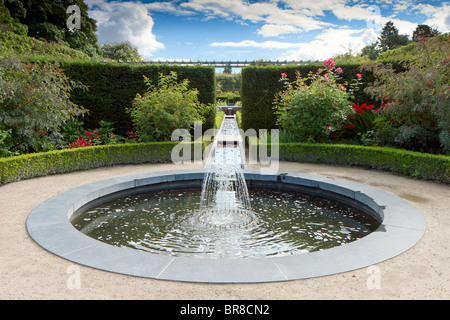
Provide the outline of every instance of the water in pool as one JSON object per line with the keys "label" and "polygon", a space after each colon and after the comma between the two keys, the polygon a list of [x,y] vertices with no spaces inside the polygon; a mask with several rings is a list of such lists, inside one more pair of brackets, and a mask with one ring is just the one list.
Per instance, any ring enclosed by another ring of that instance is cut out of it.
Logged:
{"label": "water in pool", "polygon": [[79,214],[71,221],[75,228],[90,237],[112,245],[147,251],[153,253],[168,254],[176,256],[190,256],[214,258],[255,258],[299,254],[322,250],[354,241],[374,231],[379,224],[357,209],[326,198],[296,192],[257,188],[249,190],[253,214],[258,218],[253,223],[241,228],[227,229],[210,228],[200,223],[196,218],[200,203],[201,189],[175,189],[144,193],[125,197],[99,205]]}

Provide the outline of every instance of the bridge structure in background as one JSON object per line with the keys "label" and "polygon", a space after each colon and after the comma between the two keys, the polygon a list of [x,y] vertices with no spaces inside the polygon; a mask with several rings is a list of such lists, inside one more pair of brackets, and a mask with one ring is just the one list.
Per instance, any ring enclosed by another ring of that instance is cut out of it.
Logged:
{"label": "bridge structure in background", "polygon": [[235,68],[242,68],[250,66],[267,66],[272,65],[276,66],[291,65],[295,65],[313,63],[318,63],[319,61],[281,61],[263,61],[265,60],[259,61],[258,60],[252,61],[198,61],[176,60],[160,60],[156,61],[150,61],[130,62],[136,64],[148,64],[171,65],[176,65],[199,66],[211,66],[217,68],[224,68],[228,67]]}

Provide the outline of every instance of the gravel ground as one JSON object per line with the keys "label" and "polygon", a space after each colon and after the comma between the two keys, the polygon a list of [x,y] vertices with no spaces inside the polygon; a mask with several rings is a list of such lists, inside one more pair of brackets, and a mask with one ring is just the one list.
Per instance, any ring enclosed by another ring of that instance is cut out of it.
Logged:
{"label": "gravel ground", "polygon": [[[44,177],[0,186],[0,300],[17,299],[66,299],[70,300],[87,299],[91,300],[110,299],[206,300],[211,299],[227,300],[256,299],[288,300],[307,299],[450,299],[450,186],[402,177],[382,172],[352,168],[281,162],[280,171],[301,172],[343,179],[373,186],[402,198],[409,202],[423,214],[427,224],[426,234],[413,248],[394,258],[378,264],[374,267],[323,277],[283,282],[250,284],[212,284],[165,281],[127,276],[76,265],[45,250],[35,243],[28,235],[25,223],[30,212],[41,203],[59,193],[84,184],[115,177],[154,171],[175,170],[201,167],[193,165],[178,166],[174,164],[122,166]],[[79,272],[80,283],[73,283],[74,270]],[[375,272],[380,282],[373,282]]]}

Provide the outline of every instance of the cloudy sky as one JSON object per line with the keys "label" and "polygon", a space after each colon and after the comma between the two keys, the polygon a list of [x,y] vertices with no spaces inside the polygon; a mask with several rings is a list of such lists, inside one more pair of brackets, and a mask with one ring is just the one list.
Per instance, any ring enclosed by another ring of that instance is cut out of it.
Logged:
{"label": "cloudy sky", "polygon": [[271,60],[322,60],[347,51],[359,52],[364,46],[375,42],[384,24],[391,19],[402,34],[411,35],[418,24],[427,24],[436,28],[441,32],[450,32],[450,1],[432,0],[383,0],[379,1],[327,0],[163,0],[156,1],[140,0],[116,1],[106,0],[84,0],[90,8],[89,15],[97,21],[99,42],[119,42],[128,41],[138,48],[143,57],[150,60],[214,60],[218,61],[266,59]]}

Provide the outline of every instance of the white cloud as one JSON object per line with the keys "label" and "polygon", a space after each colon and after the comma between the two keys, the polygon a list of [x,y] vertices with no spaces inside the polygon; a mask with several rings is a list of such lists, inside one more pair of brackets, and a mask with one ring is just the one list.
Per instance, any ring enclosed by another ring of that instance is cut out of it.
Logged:
{"label": "white cloud", "polygon": [[324,60],[338,54],[342,54],[350,50],[354,53],[359,53],[363,47],[375,42],[378,35],[374,31],[373,29],[358,30],[344,29],[327,29],[312,41],[307,43],[303,43],[298,49],[290,50],[278,57],[278,60]]}
{"label": "white cloud", "polygon": [[378,34],[372,29],[357,30],[349,29],[335,29],[331,28],[324,31],[312,41],[305,43],[292,43],[276,41],[269,41],[259,42],[251,40],[246,40],[238,42],[215,42],[210,44],[210,46],[217,47],[253,48],[270,49],[286,49],[287,52],[278,57],[278,60],[323,60],[329,58],[338,54],[342,54],[350,50],[354,53],[359,53],[364,46],[374,43],[377,39]]}
{"label": "white cloud", "polygon": [[428,12],[430,16],[430,18],[423,23],[438,29],[439,31],[443,33],[448,32],[450,31],[450,2],[445,2],[442,7],[434,8],[428,8]]}
{"label": "white cloud", "polygon": [[[249,21],[254,23],[258,22],[262,22],[266,24],[258,33],[267,36],[270,34],[280,35],[283,30],[287,30],[288,34],[292,32],[294,28],[300,28],[306,31],[320,29],[326,26],[330,26],[330,24],[321,21],[307,15],[307,11],[288,8],[280,8],[276,1],[251,3],[241,0],[190,0],[189,2],[181,3],[180,6],[181,8],[193,10],[207,14],[211,16],[218,16],[230,19],[234,19],[244,21]],[[286,26],[288,25],[292,27],[288,29],[280,27],[275,33],[275,26]]]}
{"label": "white cloud", "polygon": [[133,46],[137,47],[141,55],[145,58],[149,58],[157,51],[164,48],[164,44],[158,41],[152,31],[154,23],[153,19],[148,13],[147,8],[139,2],[122,2],[116,1],[108,2],[104,0],[85,0],[90,9],[89,14],[92,18],[97,19],[97,26],[99,42],[130,42]]}
{"label": "white cloud", "polygon": [[290,25],[265,24],[257,33],[265,37],[276,37],[282,35],[282,34],[299,33],[302,31],[300,28]]}

